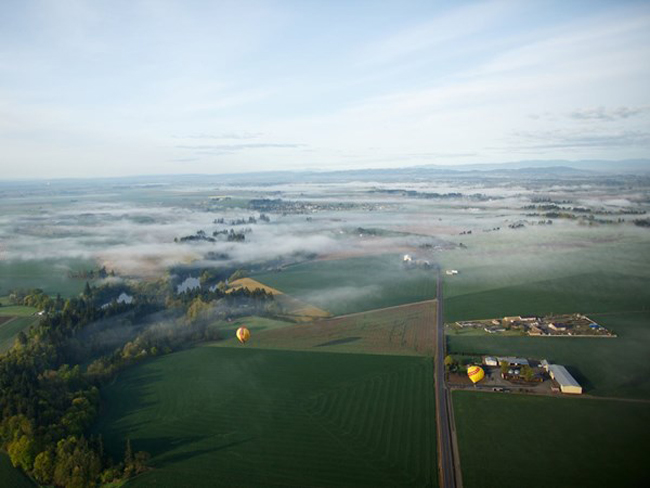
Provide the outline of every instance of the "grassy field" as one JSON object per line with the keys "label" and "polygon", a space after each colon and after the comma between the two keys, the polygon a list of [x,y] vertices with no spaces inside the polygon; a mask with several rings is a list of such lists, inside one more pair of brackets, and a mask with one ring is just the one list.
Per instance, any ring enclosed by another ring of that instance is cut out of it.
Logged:
{"label": "grassy field", "polygon": [[78,259],[78,260],[51,259],[49,260],[14,261],[0,261],[0,294],[5,295],[12,289],[19,288],[41,288],[47,293],[53,295],[59,293],[65,297],[75,296],[82,292],[86,281],[82,279],[70,279],[67,274],[71,270],[95,269],[98,265],[92,261]]}
{"label": "grassy field", "polygon": [[650,409],[648,404],[621,401],[557,398],[455,391],[453,397],[463,476],[463,486],[467,488],[492,487],[571,488],[580,486],[634,488],[648,485],[650,478],[647,468],[645,447],[650,436]]}
{"label": "grassy field", "polygon": [[[445,297],[445,322],[506,316],[513,315],[544,315],[554,313],[585,313],[589,315],[600,312],[637,311],[645,310],[650,311],[650,278],[610,273],[596,272],[581,274],[560,278],[503,287],[491,290]],[[447,280],[449,284],[454,280]]]}
{"label": "grassy field", "polygon": [[3,304],[0,308],[0,316],[21,316],[21,317],[34,315],[37,311],[35,308],[26,306],[16,305],[7,305]]}
{"label": "grassy field", "polygon": [[314,261],[288,267],[278,272],[269,272],[251,276],[256,280],[305,302],[326,310],[335,315],[357,312],[421,301],[435,298],[435,275],[433,271],[414,269],[406,269],[402,266],[401,257],[397,255],[376,256],[322,261]]}
{"label": "grassy field", "polygon": [[263,486],[303,487],[365,486],[369,487],[432,486],[437,485],[432,364],[431,358],[295,352],[254,349],[244,346],[228,348],[206,345],[155,359],[126,370],[116,381],[103,390],[103,411],[95,431],[103,434],[107,448],[116,458],[122,455],[125,437],[131,438],[134,449],[150,451],[155,469],[133,480],[128,486],[221,486],[238,487]]}
{"label": "grassy field", "polygon": [[0,354],[9,349],[13,344],[15,336],[22,330],[25,330],[38,321],[39,317],[34,315],[37,310],[32,307],[10,305],[7,297],[0,297],[0,330]]}
{"label": "grassy field", "polygon": [[10,488],[33,488],[37,485],[18,470],[12,466],[9,456],[3,452],[0,452],[0,486]]}
{"label": "grassy field", "polygon": [[565,365],[583,386],[585,393],[603,396],[629,397],[650,399],[650,364],[647,360],[647,354],[650,343],[650,313],[594,314],[589,316],[617,334],[617,338],[576,338],[572,337],[556,338],[541,337],[447,336],[448,351],[452,354],[476,354],[515,355],[536,358],[545,358],[550,361]]}
{"label": "grassy field", "polygon": [[[367,312],[310,323],[303,323],[281,328],[268,328],[257,333],[252,329],[252,337],[246,346],[273,349],[302,350],[316,352],[341,352],[379,354],[431,355],[434,347],[435,301],[401,306],[384,310]],[[233,336],[216,344],[222,346],[238,345]]]}
{"label": "grassy field", "polygon": [[38,322],[39,317],[33,316],[27,316],[23,317],[16,317],[4,323],[0,324],[0,354],[6,351],[13,345],[15,337],[20,331],[28,329],[32,325]]}

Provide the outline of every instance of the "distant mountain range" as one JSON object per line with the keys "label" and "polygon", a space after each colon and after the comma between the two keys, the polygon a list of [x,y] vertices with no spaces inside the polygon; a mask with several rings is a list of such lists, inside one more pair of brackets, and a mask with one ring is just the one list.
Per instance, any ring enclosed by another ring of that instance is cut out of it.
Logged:
{"label": "distant mountain range", "polygon": [[[636,175],[650,177],[650,159],[629,159],[627,160],[529,160],[513,162],[458,165],[424,165],[399,168],[354,169],[346,170],[291,170],[225,174],[148,175],[125,177],[89,178],[106,183],[136,185],[167,184],[180,183],[196,184],[200,183],[207,184],[223,183],[230,184],[258,184],[267,185],[274,184],[308,182],[319,183],[355,181],[422,181],[434,179],[482,179],[486,178],[517,179],[581,179]],[[77,182],[81,184],[89,179],[62,178],[53,180],[40,180],[53,184],[59,184]],[[12,185],[24,180],[6,180],[1,183]]]}

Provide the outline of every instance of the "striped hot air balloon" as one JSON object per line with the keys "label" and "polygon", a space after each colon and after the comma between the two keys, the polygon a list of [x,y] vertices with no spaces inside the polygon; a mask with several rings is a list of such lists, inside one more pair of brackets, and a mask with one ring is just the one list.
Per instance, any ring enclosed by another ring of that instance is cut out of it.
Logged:
{"label": "striped hot air balloon", "polygon": [[477,366],[471,366],[467,369],[467,373],[469,378],[474,384],[478,382],[484,378],[484,371],[481,367]]}
{"label": "striped hot air balloon", "polygon": [[250,331],[245,326],[239,327],[236,332],[236,336],[239,341],[243,344],[247,342],[250,338]]}

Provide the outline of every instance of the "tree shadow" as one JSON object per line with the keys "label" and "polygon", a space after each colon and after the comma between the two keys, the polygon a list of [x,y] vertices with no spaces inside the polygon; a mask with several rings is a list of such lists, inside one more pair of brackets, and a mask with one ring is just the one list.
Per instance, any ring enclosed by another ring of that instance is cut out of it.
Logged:
{"label": "tree shadow", "polygon": [[313,346],[314,347],[323,347],[346,344],[358,341],[359,340],[363,338],[359,336],[355,336],[353,337],[349,337],[338,339],[323,343]]}

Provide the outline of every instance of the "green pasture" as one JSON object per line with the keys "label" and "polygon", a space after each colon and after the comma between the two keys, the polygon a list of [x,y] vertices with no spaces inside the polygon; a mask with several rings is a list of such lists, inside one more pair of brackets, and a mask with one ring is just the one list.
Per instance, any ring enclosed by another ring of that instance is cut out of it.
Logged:
{"label": "green pasture", "polygon": [[545,315],[555,313],[584,313],[589,315],[602,312],[650,311],[650,278],[599,272],[594,272],[541,281],[537,281],[480,292],[454,296],[445,299],[445,322],[462,320],[495,318],[512,315]]}
{"label": "green pasture", "polygon": [[85,285],[86,279],[73,279],[68,276],[69,271],[75,271],[88,270],[97,268],[97,264],[93,261],[78,259],[48,259],[46,260],[12,261],[0,261],[0,294],[7,295],[10,290],[18,288],[38,288],[43,289],[45,293],[52,295],[59,293],[65,297],[75,296],[82,292]]}
{"label": "green pasture", "polygon": [[254,486],[317,487],[362,486],[373,487],[418,486],[437,486],[432,360],[428,358],[262,350],[243,347],[224,348],[205,345],[154,359],[123,371],[116,381],[102,390],[103,408],[94,432],[103,434],[107,450],[116,458],[122,457],[126,437],[130,438],[134,449],[150,451],[154,469],[127,484],[135,487],[210,486],[249,487]]}
{"label": "green pasture", "polygon": [[0,306],[0,316],[19,316],[21,317],[34,315],[38,310],[33,307],[24,306],[18,305],[10,305],[7,301]]}
{"label": "green pasture", "polygon": [[[269,319],[249,318],[236,322],[251,328],[251,338],[245,347],[252,348],[297,350],[316,352],[335,352],[359,354],[432,355],[434,346],[435,301],[384,310],[365,312],[349,316],[304,323],[292,324],[287,327],[276,326],[264,328],[256,327],[257,321],[265,321]],[[226,339],[213,345],[227,347],[231,346],[240,347],[234,333],[235,324],[217,323],[213,327],[220,327]]]}
{"label": "green pasture", "polygon": [[13,344],[16,336],[20,331],[26,330],[31,326],[37,323],[40,318],[36,316],[27,316],[23,317],[17,317],[7,322],[0,324],[0,353],[6,352]]}
{"label": "green pasture", "polygon": [[0,452],[0,486],[11,488],[33,488],[37,485],[30,479],[12,465],[9,456],[3,452]]}
{"label": "green pasture", "polygon": [[504,488],[525,486],[531,488],[613,487],[634,488],[647,485],[650,478],[648,473],[645,450],[650,433],[650,404],[624,401],[570,398],[558,398],[464,391],[453,391],[453,400],[464,488],[497,487]]}
{"label": "green pasture", "polygon": [[591,273],[616,275],[613,280],[623,277],[650,279],[650,252],[647,235],[638,233],[634,229],[610,228],[551,227],[546,228],[524,229],[520,232],[509,230],[493,233],[459,237],[468,245],[468,249],[441,252],[438,259],[445,269],[458,269],[460,273],[452,277],[445,277],[445,297],[449,298],[470,294],[475,295],[480,293],[538,282],[568,279]]}
{"label": "green pasture", "polygon": [[650,399],[650,363],[647,359],[650,342],[650,312],[637,312],[633,313],[590,314],[591,318],[614,332],[619,337],[613,338],[545,337],[509,337],[454,335],[446,336],[449,354],[467,354],[514,355],[541,359],[546,357],[550,362],[565,365],[585,389],[585,393],[602,396],[645,398]]}
{"label": "green pasture", "polygon": [[287,267],[279,271],[258,274],[251,276],[262,283],[337,315],[363,311],[421,301],[435,298],[436,290],[435,272],[431,270],[409,269],[403,268],[401,256],[397,255],[376,256],[320,261],[313,261]]}

